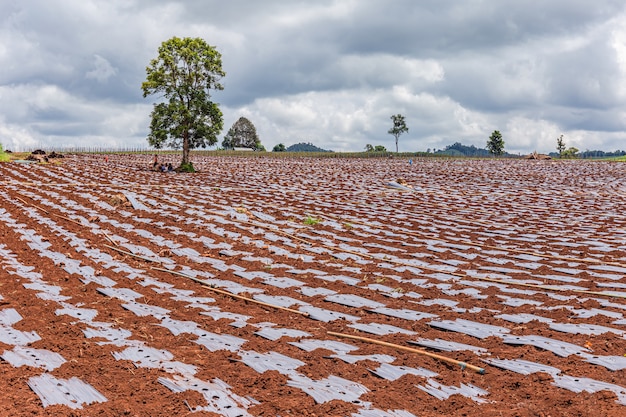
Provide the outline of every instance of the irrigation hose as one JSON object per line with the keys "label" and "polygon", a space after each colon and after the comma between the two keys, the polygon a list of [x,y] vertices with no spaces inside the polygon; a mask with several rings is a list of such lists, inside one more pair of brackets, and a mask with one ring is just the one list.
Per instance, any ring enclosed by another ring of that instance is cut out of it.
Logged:
{"label": "irrigation hose", "polygon": [[251,298],[240,296],[236,294],[216,288],[213,285],[202,280],[180,272],[156,267],[152,267],[151,269],[159,271],[166,272],[187,278],[195,282],[202,284],[206,288],[214,292],[231,297],[237,299],[280,310],[305,316],[306,317],[310,317],[309,313],[304,312],[260,301]]}
{"label": "irrigation hose", "polygon": [[374,339],[341,333],[339,333],[328,331],[327,334],[338,337],[362,341],[383,346],[391,347],[397,349],[426,356],[449,363],[457,365],[461,367],[461,369],[470,369],[481,374],[485,374],[485,369],[477,366],[473,365],[444,356],[425,351],[426,350],[417,349],[382,341]]}

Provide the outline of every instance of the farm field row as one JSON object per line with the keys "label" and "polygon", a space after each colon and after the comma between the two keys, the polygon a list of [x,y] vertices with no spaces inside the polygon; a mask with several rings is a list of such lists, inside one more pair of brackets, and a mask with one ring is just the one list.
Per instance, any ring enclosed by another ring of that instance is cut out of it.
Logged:
{"label": "farm field row", "polygon": [[445,415],[526,416],[619,415],[626,412],[626,207],[626,166],[618,163],[573,161],[453,160],[351,159],[196,157],[197,174],[158,173],[147,170],[151,156],[70,155],[58,164],[0,164],[0,368],[6,385],[0,408],[16,410],[15,415],[137,415],[419,417]]}

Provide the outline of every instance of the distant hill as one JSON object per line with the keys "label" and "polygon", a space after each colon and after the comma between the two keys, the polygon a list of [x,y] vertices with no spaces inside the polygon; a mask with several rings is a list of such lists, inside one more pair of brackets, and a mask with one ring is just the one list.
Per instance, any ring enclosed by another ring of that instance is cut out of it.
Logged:
{"label": "distant hill", "polygon": [[333,152],[330,150],[326,150],[318,147],[310,143],[297,143],[286,148],[287,153],[288,152]]}

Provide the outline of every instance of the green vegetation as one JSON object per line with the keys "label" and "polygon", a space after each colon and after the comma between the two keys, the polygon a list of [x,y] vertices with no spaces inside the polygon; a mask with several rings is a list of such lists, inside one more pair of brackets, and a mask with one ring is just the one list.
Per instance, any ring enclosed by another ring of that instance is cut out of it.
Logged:
{"label": "green vegetation", "polygon": [[286,150],[286,148],[283,143],[278,143],[280,144],[275,145],[273,149],[272,148],[272,152],[285,152]]}
{"label": "green vegetation", "polygon": [[574,147],[571,147],[565,150],[561,153],[561,157],[567,159],[573,159],[578,158],[578,154],[579,150],[578,149]]}
{"label": "green vegetation", "polygon": [[491,135],[488,140],[487,144],[487,148],[492,155],[499,156],[504,153],[504,141],[501,134],[497,129]]}
{"label": "green vegetation", "polygon": [[191,161],[186,163],[181,163],[180,167],[178,169],[179,172],[183,172],[192,173],[196,172]]}
{"label": "green vegetation", "polygon": [[403,133],[408,132],[408,128],[406,125],[404,116],[400,114],[392,115],[391,118],[393,122],[393,127],[387,132],[395,137],[395,141],[396,149],[396,153],[398,153],[398,140],[399,136]]}
{"label": "green vegetation", "polygon": [[4,145],[0,144],[0,162],[6,162],[10,161],[10,155],[4,152],[3,146]]}
{"label": "green vegetation", "polygon": [[370,144],[366,144],[365,149],[366,152],[387,152],[386,148],[384,146],[380,145],[376,145],[375,147]]}
{"label": "green vegetation", "polygon": [[222,143],[222,147],[225,149],[244,148],[248,148],[260,151],[265,149],[261,143],[255,127],[251,121],[244,117],[240,117],[229,130]]}
{"label": "green vegetation", "polygon": [[304,224],[309,225],[315,225],[321,222],[321,220],[313,217],[311,216],[307,216],[304,221]]}
{"label": "green vegetation", "polygon": [[146,69],[147,78],[142,84],[143,96],[154,95],[165,98],[163,102],[154,105],[154,109],[151,114],[150,132],[148,136],[148,143],[158,149],[167,146],[178,149],[182,146],[182,166],[189,163],[189,153],[191,149],[217,144],[217,137],[223,126],[222,114],[217,104],[211,101],[210,91],[224,89],[219,81],[225,74],[222,69],[221,54],[213,47],[200,38],[182,38],[174,37],[162,43],[158,51],[158,58],[152,60]]}

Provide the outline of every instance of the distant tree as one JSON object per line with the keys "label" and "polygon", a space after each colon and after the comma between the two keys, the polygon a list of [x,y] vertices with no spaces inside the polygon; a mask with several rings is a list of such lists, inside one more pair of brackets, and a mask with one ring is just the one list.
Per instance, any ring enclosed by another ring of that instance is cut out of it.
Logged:
{"label": "distant tree", "polygon": [[143,96],[158,94],[164,101],[155,105],[151,115],[150,133],[147,138],[150,145],[158,149],[168,145],[176,149],[182,147],[182,158],[181,167],[189,166],[189,149],[217,144],[217,136],[223,127],[222,114],[217,104],[211,101],[210,91],[224,89],[219,81],[225,74],[222,69],[221,54],[201,38],[180,38],[174,37],[162,43],[158,51],[158,57],[152,60],[146,69],[147,75],[146,80],[142,84]]}
{"label": "distant tree", "polygon": [[563,135],[561,134],[559,138],[557,138],[557,148],[559,155],[559,157],[562,157],[564,152],[566,148],[566,146],[563,139]]}
{"label": "distant tree", "polygon": [[286,150],[285,145],[281,143],[275,145],[272,151],[275,152],[285,152]]}
{"label": "distant tree", "polygon": [[381,145],[372,146],[371,144],[367,144],[365,148],[366,152],[387,152],[386,147],[385,147]]}
{"label": "distant tree", "polygon": [[254,125],[246,117],[240,117],[229,130],[222,143],[222,147],[225,149],[232,149],[236,147],[250,148],[259,151],[262,146]]}
{"label": "distant tree", "polygon": [[393,122],[393,128],[389,129],[388,133],[394,136],[395,140],[396,149],[396,153],[398,153],[398,139],[401,134],[408,132],[408,128],[406,125],[404,116],[400,114],[392,115],[391,118]]}
{"label": "distant tree", "polygon": [[496,156],[502,155],[504,152],[504,141],[501,134],[498,130],[495,130],[488,139],[487,144],[487,150],[492,154]]}
{"label": "distant tree", "polygon": [[571,147],[564,151],[563,150],[562,156],[563,158],[572,159],[577,158],[579,150],[578,149],[574,147]]}

